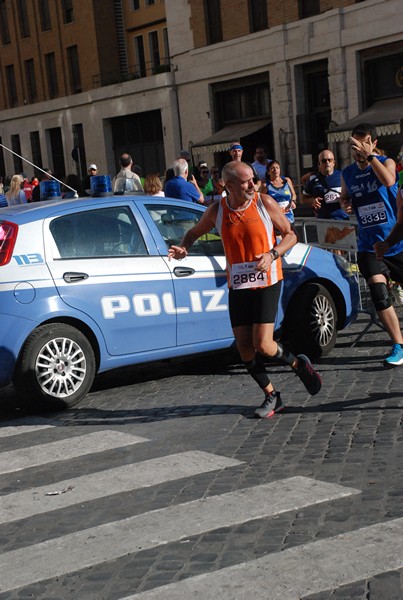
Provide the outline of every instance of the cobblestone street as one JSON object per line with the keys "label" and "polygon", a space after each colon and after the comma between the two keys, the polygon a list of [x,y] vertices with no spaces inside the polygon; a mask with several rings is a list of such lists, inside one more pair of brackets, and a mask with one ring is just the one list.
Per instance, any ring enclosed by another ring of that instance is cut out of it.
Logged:
{"label": "cobblestone street", "polygon": [[[389,347],[385,334],[374,324],[354,346],[369,318],[364,316],[340,335],[335,350],[316,364],[323,378],[323,390],[312,399],[289,369],[274,365],[270,373],[286,404],[286,413],[267,421],[253,418],[254,407],[261,402],[261,394],[232,352],[121,370],[98,376],[94,389],[80,405],[66,412],[30,417],[14,407],[14,390],[6,389],[1,405],[2,496],[1,523],[0,600],[23,598],[82,600],[136,598],[247,598],[249,589],[256,598],[327,600],[397,600],[403,598],[403,553],[393,541],[403,518],[403,478],[402,389],[403,369],[384,369],[382,359]],[[233,581],[239,595],[223,593],[219,582]],[[369,535],[368,554],[360,558],[358,551]],[[342,553],[330,543],[341,533]],[[307,558],[318,548],[324,562]],[[380,544],[374,560],[370,551],[374,540]],[[220,569],[225,569],[218,578],[213,575]],[[47,492],[61,492],[49,497]]]}

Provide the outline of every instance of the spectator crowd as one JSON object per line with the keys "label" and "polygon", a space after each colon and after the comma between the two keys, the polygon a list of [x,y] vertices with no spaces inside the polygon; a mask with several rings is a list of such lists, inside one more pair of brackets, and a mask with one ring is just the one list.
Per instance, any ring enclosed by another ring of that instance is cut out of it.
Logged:
{"label": "spectator crowd", "polygon": [[[330,149],[324,149],[319,152],[315,169],[304,174],[297,186],[288,175],[282,174],[282,165],[278,160],[268,157],[267,147],[263,144],[256,145],[252,162],[245,161],[244,150],[239,141],[234,141],[229,149],[227,162],[231,160],[245,162],[253,169],[255,189],[274,198],[290,222],[294,223],[294,212],[297,207],[305,214],[311,208],[310,214],[320,219],[348,220],[350,216],[341,206],[340,201],[342,172],[337,169],[334,154]],[[178,154],[178,158],[166,169],[165,173],[149,173],[144,177],[140,166],[136,164],[130,154],[124,152],[119,159],[119,171],[111,182],[112,193],[117,195],[128,194],[142,194],[156,196],[165,196],[202,204],[208,206],[227,194],[221,174],[221,167],[216,164],[208,165],[206,161],[202,160],[195,164],[189,151],[182,149]],[[41,201],[41,189],[40,182],[52,179],[54,175],[50,169],[41,169],[40,180],[36,177],[29,178],[23,173],[16,174],[11,177],[0,177],[0,208],[11,205]],[[99,175],[97,165],[94,161],[88,165],[87,174],[82,178],[72,172],[63,179],[60,195],[65,198],[92,196],[91,178]],[[396,167],[399,177],[398,186],[403,187],[403,150],[396,158]]]}

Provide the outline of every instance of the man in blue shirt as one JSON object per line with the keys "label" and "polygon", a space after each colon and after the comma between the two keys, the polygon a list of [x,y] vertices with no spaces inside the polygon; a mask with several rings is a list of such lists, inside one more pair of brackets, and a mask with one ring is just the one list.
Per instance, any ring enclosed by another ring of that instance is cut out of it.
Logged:
{"label": "man in blue shirt", "polygon": [[335,168],[335,161],[333,153],[329,150],[325,149],[318,155],[318,171],[310,177],[303,192],[302,203],[310,205],[314,211],[317,218],[328,219],[346,220],[350,217],[340,208],[341,176],[341,172]]}
{"label": "man in blue shirt", "polygon": [[392,341],[392,351],[383,359],[387,366],[403,366],[403,340],[398,317],[389,297],[387,286],[389,274],[394,281],[403,284],[403,241],[393,240],[394,244],[385,252],[382,260],[375,255],[374,246],[377,242],[383,242],[387,239],[396,223],[397,174],[395,161],[377,153],[377,131],[371,124],[363,123],[354,128],[350,142],[353,157],[355,162],[343,169],[341,199],[342,206],[347,210],[352,206],[358,223],[358,248],[357,261],[360,272],[367,281],[373,303],[381,322]]}
{"label": "man in blue shirt", "polygon": [[175,176],[166,183],[164,191],[166,197],[204,204],[204,197],[196,181],[195,177],[192,174],[188,182],[188,164],[186,160],[181,158],[173,162],[173,168]]}

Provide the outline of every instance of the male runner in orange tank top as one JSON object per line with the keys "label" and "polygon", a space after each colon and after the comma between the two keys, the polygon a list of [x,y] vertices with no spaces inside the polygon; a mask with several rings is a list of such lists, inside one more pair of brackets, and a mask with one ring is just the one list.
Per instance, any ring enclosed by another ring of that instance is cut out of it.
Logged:
{"label": "male runner in orange tank top", "polygon": [[[226,257],[229,292],[229,314],[238,350],[247,370],[264,392],[265,396],[263,403],[255,412],[256,417],[267,418],[284,409],[280,394],[276,391],[267,374],[264,359],[274,359],[290,366],[299,377],[311,395],[317,394],[321,388],[321,378],[313,368],[308,357],[301,355],[295,356],[274,340],[274,326],[283,278],[280,257],[295,244],[297,240],[288,220],[281,211],[276,201],[268,195],[256,193],[253,182],[253,171],[246,163],[231,161],[224,166],[222,176],[229,194],[210,206],[196,225],[186,232],[179,246],[171,245],[167,258],[179,260],[186,257],[188,249],[198,238],[207,233],[215,226],[220,231]],[[277,244],[275,230],[281,234],[281,241]]]}

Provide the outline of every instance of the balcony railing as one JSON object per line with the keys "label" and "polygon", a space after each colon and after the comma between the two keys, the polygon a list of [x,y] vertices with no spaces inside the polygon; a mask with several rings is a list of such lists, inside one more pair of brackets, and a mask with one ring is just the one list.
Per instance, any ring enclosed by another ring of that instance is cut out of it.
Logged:
{"label": "balcony railing", "polygon": [[172,70],[172,66],[169,61],[169,59],[162,59],[160,63],[156,66],[154,62],[149,62],[139,65],[135,65],[127,68],[126,72],[118,72],[114,71],[97,74],[93,76],[93,87],[101,87],[152,76],[160,73],[169,72]]}

